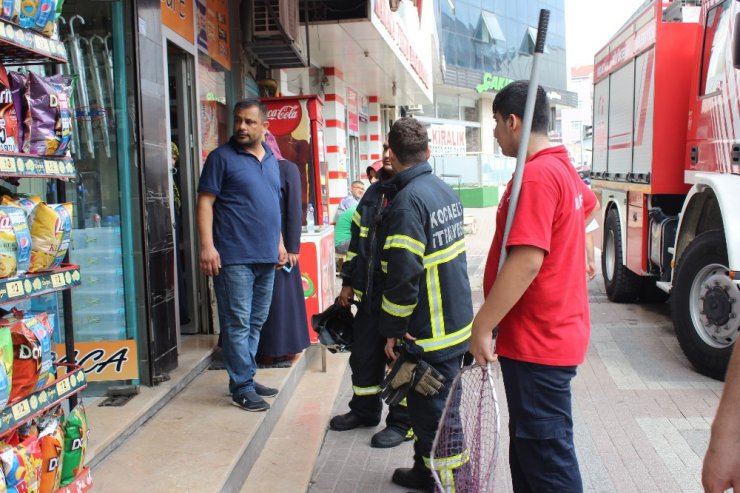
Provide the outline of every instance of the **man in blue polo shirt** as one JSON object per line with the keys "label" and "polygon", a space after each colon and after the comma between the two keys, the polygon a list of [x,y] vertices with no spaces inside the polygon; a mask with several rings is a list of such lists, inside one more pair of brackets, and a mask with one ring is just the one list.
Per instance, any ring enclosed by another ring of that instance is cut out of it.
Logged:
{"label": "man in blue polo shirt", "polygon": [[278,390],[261,385],[254,381],[256,369],[255,357],[258,346],[261,329],[267,317],[271,301],[276,263],[285,263],[285,255],[280,235],[281,218],[279,201],[280,183],[278,163],[274,155],[263,142],[264,134],[268,126],[267,111],[263,103],[256,99],[247,99],[236,104],[234,110],[234,133],[229,142],[210,152],[203,169],[198,188],[197,222],[200,239],[200,267],[206,275],[213,277],[218,307],[221,332],[221,343],[233,404],[249,411],[266,411],[270,405],[262,398],[276,395]]}

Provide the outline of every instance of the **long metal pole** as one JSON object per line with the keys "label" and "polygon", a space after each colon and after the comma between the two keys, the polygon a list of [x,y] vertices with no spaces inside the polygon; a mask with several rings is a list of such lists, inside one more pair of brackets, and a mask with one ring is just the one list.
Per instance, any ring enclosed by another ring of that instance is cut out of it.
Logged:
{"label": "long metal pole", "polygon": [[521,138],[517,156],[517,162],[514,174],[502,244],[498,272],[503,265],[507,257],[506,246],[515,214],[520,194],[523,173],[525,164],[537,93],[539,73],[539,60],[544,50],[547,30],[549,21],[550,11],[542,8],[540,11],[536,42],[534,50],[532,67],[524,113],[523,117]]}

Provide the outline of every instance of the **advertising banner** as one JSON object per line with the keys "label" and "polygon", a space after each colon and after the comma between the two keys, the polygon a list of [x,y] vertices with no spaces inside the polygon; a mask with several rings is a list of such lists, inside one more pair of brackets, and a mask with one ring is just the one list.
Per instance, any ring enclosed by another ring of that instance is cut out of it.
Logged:
{"label": "advertising banner", "polygon": [[436,156],[447,155],[458,155],[466,153],[466,127],[461,125],[438,125],[432,124],[428,130],[432,155]]}
{"label": "advertising banner", "polygon": [[359,102],[358,93],[351,88],[347,88],[347,128],[350,135],[359,135]]}
{"label": "advertising banner", "polygon": [[198,47],[214,60],[226,69],[231,71],[229,39],[228,4],[227,0],[196,0],[197,20],[197,41]]}
{"label": "advertising banner", "polygon": [[[136,340],[120,340],[114,341],[75,342],[75,361],[82,366],[88,381],[134,380],[139,378]],[[62,358],[57,362],[66,362],[64,344],[54,345],[53,351]]]}
{"label": "advertising banner", "polygon": [[194,44],[194,28],[193,23],[194,5],[192,0],[161,0],[161,12],[162,24],[171,29],[189,42]]}

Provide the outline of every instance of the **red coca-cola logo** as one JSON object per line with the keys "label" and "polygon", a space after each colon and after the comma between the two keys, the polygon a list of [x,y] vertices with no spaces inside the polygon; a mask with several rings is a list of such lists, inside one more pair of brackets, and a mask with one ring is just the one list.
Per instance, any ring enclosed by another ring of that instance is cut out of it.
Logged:
{"label": "red coca-cola logo", "polygon": [[270,132],[274,135],[285,135],[293,132],[299,124],[302,118],[302,110],[301,105],[297,102],[280,102],[278,103],[268,104],[268,119],[270,123],[269,128]]}

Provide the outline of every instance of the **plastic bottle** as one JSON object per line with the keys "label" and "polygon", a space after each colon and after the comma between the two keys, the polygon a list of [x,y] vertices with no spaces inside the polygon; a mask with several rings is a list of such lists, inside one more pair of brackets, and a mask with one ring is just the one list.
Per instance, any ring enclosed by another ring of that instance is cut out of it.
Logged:
{"label": "plastic bottle", "polygon": [[314,209],[312,204],[308,205],[306,222],[307,226],[307,232],[310,233],[315,233],[315,232]]}

